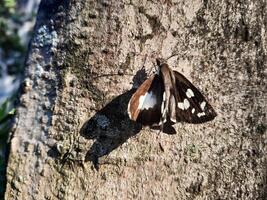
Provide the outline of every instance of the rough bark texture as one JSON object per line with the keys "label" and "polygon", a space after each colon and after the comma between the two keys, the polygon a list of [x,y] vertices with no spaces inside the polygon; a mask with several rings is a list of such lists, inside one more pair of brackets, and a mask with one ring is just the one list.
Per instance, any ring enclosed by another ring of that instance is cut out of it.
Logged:
{"label": "rough bark texture", "polygon": [[[208,1],[193,0],[137,1],[133,0],[111,1],[104,0],[94,1],[86,0],[58,1],[42,1],[35,31],[26,65],[26,76],[21,101],[11,139],[10,156],[7,171],[7,181],[6,199],[266,199],[266,160],[266,89],[267,14],[266,0],[231,1],[225,0]],[[142,129],[128,119],[126,110],[133,86],[138,85],[152,68],[156,57],[167,58],[173,54],[177,55],[168,60],[170,66],[184,74],[203,91],[219,115],[214,121],[201,125],[181,124],[174,125],[179,134],[174,135],[160,134],[158,139],[157,131]],[[159,141],[164,148],[164,153],[160,148]]]}

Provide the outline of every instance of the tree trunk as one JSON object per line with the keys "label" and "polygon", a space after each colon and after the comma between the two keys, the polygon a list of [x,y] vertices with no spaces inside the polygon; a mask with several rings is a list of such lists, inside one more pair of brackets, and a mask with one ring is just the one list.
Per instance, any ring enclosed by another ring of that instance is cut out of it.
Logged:
{"label": "tree trunk", "polygon": [[[42,0],[26,65],[26,73],[16,119],[10,142],[10,152],[7,173],[6,199],[266,199],[266,153],[266,63],[267,41],[267,8],[265,0],[230,1],[224,0],[216,1],[184,0],[146,1],[68,0],[46,1]],[[172,68],[184,74],[203,92],[218,114],[213,122],[197,125],[178,123],[174,126],[178,133],[174,135],[169,135],[147,128],[141,129],[139,125],[129,120],[127,113],[127,104],[133,92],[132,88],[141,83],[146,75],[150,75],[157,57],[167,58],[175,55],[166,61]],[[159,143],[165,150],[161,150]]]}

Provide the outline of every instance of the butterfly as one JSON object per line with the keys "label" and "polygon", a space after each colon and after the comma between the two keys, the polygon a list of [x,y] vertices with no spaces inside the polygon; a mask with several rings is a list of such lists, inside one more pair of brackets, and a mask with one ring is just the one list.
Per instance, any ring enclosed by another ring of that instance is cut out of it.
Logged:
{"label": "butterfly", "polygon": [[157,72],[144,81],[132,96],[128,104],[128,114],[130,119],[140,123],[144,126],[149,126],[153,128],[159,128],[165,132],[176,133],[176,132],[172,125],[178,122],[184,122],[196,124],[199,123],[203,123],[214,119],[217,115],[215,111],[202,94],[187,78],[180,73],[171,69],[167,64],[158,59],[156,59],[158,69]]}

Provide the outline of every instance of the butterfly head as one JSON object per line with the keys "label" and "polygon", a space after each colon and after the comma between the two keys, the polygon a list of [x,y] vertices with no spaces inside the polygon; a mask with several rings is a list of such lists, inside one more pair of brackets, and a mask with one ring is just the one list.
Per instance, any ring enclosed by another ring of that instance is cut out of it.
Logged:
{"label": "butterfly head", "polygon": [[160,74],[160,71],[162,71],[162,68],[169,68],[167,64],[166,65],[166,60],[165,60],[161,58],[157,58],[156,60],[157,66],[157,74]]}
{"label": "butterfly head", "polygon": [[156,58],[156,63],[159,68],[163,67],[161,66],[163,65],[167,62],[163,59],[161,58]]}

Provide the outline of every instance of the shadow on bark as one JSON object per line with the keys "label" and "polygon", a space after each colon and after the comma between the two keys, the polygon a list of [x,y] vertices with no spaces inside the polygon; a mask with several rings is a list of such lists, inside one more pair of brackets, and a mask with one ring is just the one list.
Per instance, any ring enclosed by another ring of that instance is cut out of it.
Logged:
{"label": "shadow on bark", "polygon": [[[102,109],[95,114],[94,116],[84,123],[80,131],[81,136],[85,137],[87,139],[91,139],[95,140],[95,141],[86,155],[85,161],[92,161],[96,169],[98,169],[99,162],[99,158],[105,155],[107,155],[114,150],[127,141],[130,137],[134,136],[139,133],[142,128],[141,124],[136,123],[129,119],[128,112],[127,114],[128,103],[131,97],[136,90],[137,89],[132,89],[115,98]],[[147,77],[147,75],[144,68],[141,68],[136,74],[133,78],[133,86],[139,86]]]}
{"label": "shadow on bark", "polygon": [[127,109],[128,103],[131,97],[135,90],[134,89],[122,94],[114,99],[102,109],[98,112],[83,125],[80,131],[81,135],[87,139],[91,139],[95,140],[95,141],[88,152],[86,156],[85,161],[92,161],[96,169],[98,169],[98,159],[103,156],[108,154],[128,140],[131,137],[137,134],[142,129],[141,125],[130,120],[127,113]]}

